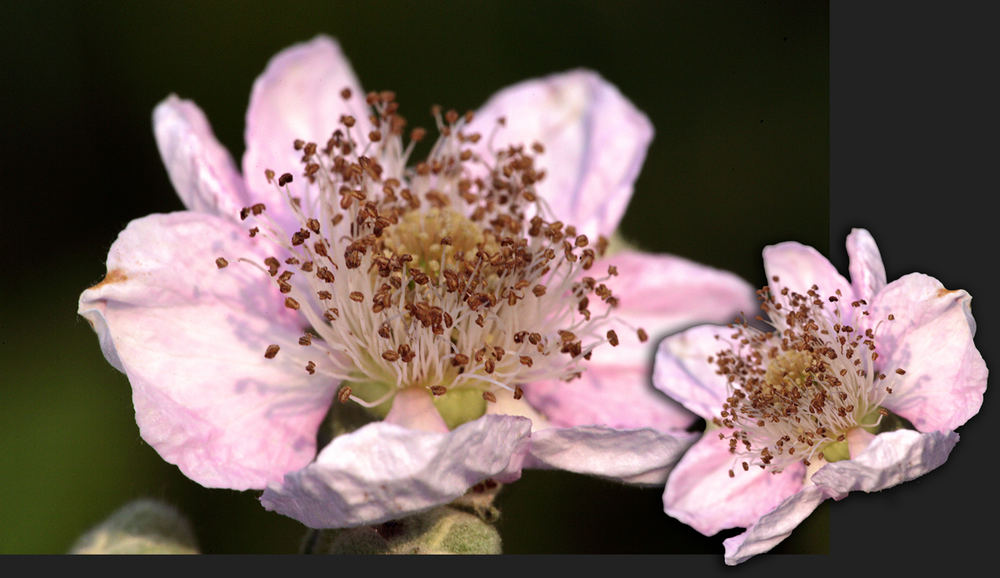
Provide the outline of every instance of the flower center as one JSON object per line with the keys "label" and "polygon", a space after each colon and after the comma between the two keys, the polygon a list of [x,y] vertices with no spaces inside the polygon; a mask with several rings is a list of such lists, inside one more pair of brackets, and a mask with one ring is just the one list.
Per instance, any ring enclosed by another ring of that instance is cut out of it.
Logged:
{"label": "flower center", "polygon": [[[720,415],[712,420],[714,424],[729,431],[719,433],[720,439],[728,439],[730,449],[745,471],[755,465],[776,473],[799,460],[807,466],[818,457],[831,461],[843,458],[842,452],[847,433],[854,427],[875,428],[887,412],[880,404],[892,391],[885,374],[878,371],[875,328],[856,329],[841,319],[838,295],[823,299],[815,285],[804,295],[784,289],[777,297],[766,288],[761,292],[764,309],[779,331],[763,332],[742,322],[733,325],[735,332],[729,336],[731,346],[709,359],[729,381],[729,393]],[[869,315],[862,300],[851,304],[852,319],[867,319]]]}
{"label": "flower center", "polygon": [[[594,245],[574,227],[553,219],[534,189],[545,173],[534,164],[543,146],[511,146],[485,153],[473,146],[481,136],[463,132],[472,115],[434,110],[441,135],[426,160],[406,169],[414,145],[426,131],[413,129],[408,147],[401,140],[405,122],[398,115],[393,94],[368,94],[373,129],[366,135],[358,134],[356,119],[345,116],[324,147],[296,140],[295,145],[303,154],[301,176],[266,174],[282,193],[301,228],[290,233],[268,217],[263,204],[245,208],[240,216],[256,221],[249,233],[266,235],[285,252],[257,264],[274,279],[288,307],[300,312],[309,325],[294,354],[303,357],[305,370],[345,381],[338,396],[384,413],[397,390],[421,386],[429,392],[450,427],[479,416],[501,390],[520,398],[524,382],[578,377],[595,346],[619,340],[607,326],[617,299],[603,282],[617,273],[613,266],[601,277],[588,274],[608,245],[603,236]],[[292,197],[288,184],[303,176],[309,182],[303,197]],[[273,358],[281,347],[274,343],[265,355]],[[591,314],[592,302],[602,306],[601,314]]]}

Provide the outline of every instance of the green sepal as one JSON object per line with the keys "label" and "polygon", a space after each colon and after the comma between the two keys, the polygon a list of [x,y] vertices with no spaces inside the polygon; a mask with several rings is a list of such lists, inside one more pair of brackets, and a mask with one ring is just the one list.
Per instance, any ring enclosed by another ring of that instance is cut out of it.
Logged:
{"label": "green sepal", "polygon": [[502,553],[500,536],[495,527],[476,516],[447,506],[441,506],[425,512],[374,526],[322,531],[316,537],[311,549],[311,553],[334,554],[498,554]]}
{"label": "green sepal", "polygon": [[837,441],[826,444],[821,451],[823,458],[829,463],[850,459],[850,455],[848,442],[845,440],[843,441]]}
{"label": "green sepal", "polygon": [[449,389],[444,395],[434,397],[433,402],[445,423],[450,430],[470,421],[477,419],[486,413],[487,403],[480,389],[463,387]]}

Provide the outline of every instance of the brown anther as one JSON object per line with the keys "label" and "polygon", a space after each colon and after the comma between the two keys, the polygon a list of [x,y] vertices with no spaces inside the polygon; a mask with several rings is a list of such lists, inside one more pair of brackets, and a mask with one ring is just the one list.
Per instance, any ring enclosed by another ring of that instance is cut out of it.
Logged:
{"label": "brown anther", "polygon": [[639,328],[637,331],[637,335],[640,341],[640,342],[645,343],[648,339],[649,338],[647,333],[643,328]]}
{"label": "brown anther", "polygon": [[896,368],[895,372],[900,375],[904,375],[906,373],[904,369],[900,368]]}
{"label": "brown anther", "polygon": [[429,388],[430,392],[435,396],[441,396],[447,393],[447,387],[440,385],[434,385]]}
{"label": "brown anther", "polygon": [[494,403],[496,402],[496,397],[492,392],[488,391],[484,391],[482,394],[483,399],[487,401],[487,402]]}
{"label": "brown anther", "polygon": [[277,344],[272,344],[267,347],[265,352],[264,357],[268,359],[273,359],[277,354],[280,348]]}
{"label": "brown anther", "polygon": [[338,392],[337,396],[340,403],[347,403],[350,399],[352,392],[350,386],[344,384]]}
{"label": "brown anther", "polygon": [[293,181],[293,176],[289,173],[284,173],[279,177],[278,184],[279,187],[282,187]]}
{"label": "brown anther", "polygon": [[275,175],[274,171],[270,169],[267,169],[263,172],[265,173],[265,177],[269,185],[272,183]]}
{"label": "brown anther", "polygon": [[316,364],[312,361],[308,361],[305,367],[306,370],[310,375],[315,374],[315,370]]}
{"label": "brown anther", "polygon": [[303,346],[307,346],[311,345],[312,341],[312,339],[311,335],[307,333],[308,334],[305,334],[299,338],[298,343]]}
{"label": "brown anther", "polygon": [[527,367],[531,367],[533,365],[533,361],[531,357],[529,356],[521,355],[523,356],[519,356],[519,363]]}
{"label": "brown anther", "polygon": [[228,262],[225,258],[221,257],[220,257],[215,260],[218,269],[220,269],[224,268],[228,266]]}
{"label": "brown anther", "polygon": [[288,308],[294,310],[298,310],[300,307],[299,303],[295,299],[291,297],[286,297],[284,304]]}
{"label": "brown anther", "polygon": [[538,284],[533,287],[532,292],[536,297],[542,297],[546,292],[546,286]]}
{"label": "brown anther", "polygon": [[340,95],[342,99],[346,100],[350,99],[352,95],[352,90],[348,87],[346,87],[341,90]]}
{"label": "brown anther", "polygon": [[382,358],[388,361],[393,362],[398,360],[400,356],[396,351],[392,350],[386,350],[381,354]]}
{"label": "brown anther", "polygon": [[514,391],[513,395],[513,399],[518,400],[522,398],[523,396],[523,390],[520,385],[516,385]]}
{"label": "brown anther", "polygon": [[360,303],[364,301],[364,297],[362,293],[358,291],[352,291],[349,296],[351,300]]}
{"label": "brown anther", "polygon": [[609,330],[607,333],[607,337],[609,342],[612,346],[616,346],[620,344],[619,343],[618,336],[614,330]]}

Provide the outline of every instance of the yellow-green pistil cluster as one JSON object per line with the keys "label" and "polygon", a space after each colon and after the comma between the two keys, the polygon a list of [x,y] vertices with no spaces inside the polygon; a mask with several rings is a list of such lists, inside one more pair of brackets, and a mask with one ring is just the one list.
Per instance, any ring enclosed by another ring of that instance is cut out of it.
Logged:
{"label": "yellow-green pistil cluster", "polygon": [[[424,388],[431,394],[449,427],[480,415],[501,390],[521,398],[521,384],[544,379],[571,379],[580,373],[593,348],[605,342],[617,345],[617,335],[605,325],[617,299],[603,282],[617,273],[613,266],[593,277],[592,266],[608,245],[603,237],[594,242],[549,214],[534,187],[545,175],[534,163],[543,146],[509,146],[484,155],[474,152],[481,135],[462,131],[472,116],[434,110],[441,135],[425,161],[405,169],[414,145],[426,135],[422,128],[413,130],[406,148],[402,140],[404,125],[392,93],[368,94],[373,130],[361,135],[355,118],[345,115],[326,143],[294,142],[304,166],[299,176],[266,174],[283,193],[300,223],[299,231],[284,231],[270,219],[262,204],[245,208],[241,217],[253,219],[250,235],[265,234],[287,253],[269,257],[260,265],[273,278],[288,307],[301,313],[309,325],[293,355],[303,358],[305,371],[344,381],[339,396],[384,414],[394,394],[404,387]],[[287,184],[304,177],[309,184],[305,198],[291,198]],[[264,353],[267,358],[290,354],[275,343]],[[600,315],[591,313],[594,303],[603,304]]]}
{"label": "yellow-green pistil cluster", "polygon": [[[733,333],[727,336],[731,346],[720,351],[709,360],[728,381],[729,393],[720,415],[712,420],[714,425],[727,430],[718,434],[722,440],[728,439],[730,451],[737,456],[743,470],[757,466],[776,473],[798,460],[808,467],[818,456],[829,462],[848,458],[846,437],[853,428],[874,428],[888,412],[880,405],[892,391],[885,374],[876,370],[876,329],[857,329],[838,317],[840,294],[823,297],[815,285],[803,295],[784,288],[776,296],[766,287],[760,292],[763,308],[776,325],[777,332],[762,332],[743,322],[732,325]],[[853,319],[867,318],[866,302],[860,300],[850,303]]]}

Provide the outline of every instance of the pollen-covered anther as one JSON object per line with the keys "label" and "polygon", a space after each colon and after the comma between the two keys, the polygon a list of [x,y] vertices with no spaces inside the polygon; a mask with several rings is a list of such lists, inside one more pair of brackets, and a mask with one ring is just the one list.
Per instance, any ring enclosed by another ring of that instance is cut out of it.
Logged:
{"label": "pollen-covered anther", "polygon": [[[309,325],[298,344],[323,349],[322,374],[346,381],[363,379],[390,385],[390,392],[413,386],[425,387],[437,397],[457,386],[479,390],[485,400],[494,402],[498,388],[512,391],[516,400],[524,394],[517,384],[549,379],[570,380],[580,375],[595,346],[618,345],[618,334],[610,328],[617,299],[603,282],[618,272],[612,265],[603,279],[585,276],[609,243],[602,235],[595,242],[572,224],[556,219],[534,188],[546,178],[536,159],[545,149],[541,143],[482,149],[469,145],[490,138],[467,130],[473,115],[435,108],[433,112],[440,135],[427,158],[410,163],[415,143],[427,137],[427,130],[415,128],[404,143],[404,122],[392,91],[371,92],[364,98],[370,109],[343,116],[326,141],[297,140],[291,144],[303,163],[297,172],[266,171],[294,219],[291,227],[274,222],[261,204],[243,208],[239,217],[254,220],[252,234],[266,237],[282,249],[281,257],[267,256],[260,267],[272,278],[286,306]],[[343,387],[337,398],[373,404]],[[307,181],[292,196],[293,173]],[[644,330],[636,330],[641,342],[649,339]],[[349,89],[340,95],[350,100]]]}
{"label": "pollen-covered anther", "polygon": [[[732,344],[708,359],[728,381],[729,393],[720,415],[712,421],[728,431],[730,453],[747,458],[744,463],[777,472],[797,460],[807,465],[824,456],[823,449],[844,439],[848,431],[857,427],[875,427],[884,414],[881,404],[892,389],[882,383],[883,374],[875,370],[877,333],[870,329],[860,331],[840,317],[837,307],[838,300],[823,299],[817,286],[813,286],[804,295],[784,288],[776,295],[766,287],[759,292],[763,310],[771,316],[779,330],[773,333],[765,333],[740,321],[732,325],[733,331],[725,336]],[[856,308],[864,307],[865,303],[858,299]]]}

